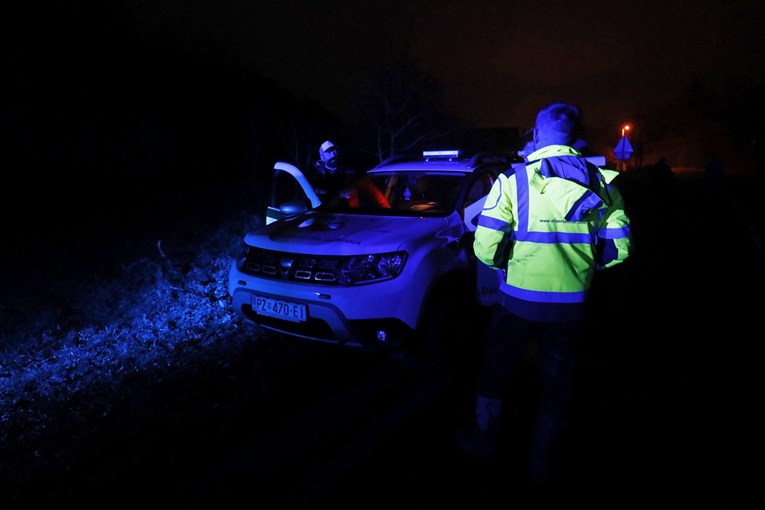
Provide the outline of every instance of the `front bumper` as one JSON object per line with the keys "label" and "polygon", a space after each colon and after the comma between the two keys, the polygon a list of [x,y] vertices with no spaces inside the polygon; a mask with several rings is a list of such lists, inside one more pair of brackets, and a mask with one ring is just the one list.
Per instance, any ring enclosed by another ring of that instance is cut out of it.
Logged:
{"label": "front bumper", "polygon": [[[241,318],[280,333],[309,340],[337,344],[353,348],[368,349],[390,348],[408,342],[414,334],[423,297],[417,290],[404,288],[402,278],[366,285],[317,289],[316,286],[278,282],[256,278],[235,269],[230,274],[229,286],[234,311]],[[260,315],[254,311],[252,304],[255,295],[306,305],[308,319],[304,322],[297,322]]]}

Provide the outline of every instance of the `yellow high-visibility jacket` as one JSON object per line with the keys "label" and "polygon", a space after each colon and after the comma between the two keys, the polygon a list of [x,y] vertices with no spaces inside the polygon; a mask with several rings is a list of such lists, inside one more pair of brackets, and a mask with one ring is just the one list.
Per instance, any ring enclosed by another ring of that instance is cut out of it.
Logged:
{"label": "yellow high-visibility jacket", "polygon": [[531,320],[568,320],[581,317],[587,293],[596,270],[613,266],[622,262],[628,257],[631,249],[630,221],[624,209],[623,197],[617,187],[610,185],[619,172],[599,168],[589,162],[575,149],[562,145],[551,145],[529,154],[527,165],[517,165],[499,176],[488,195],[475,232],[474,249],[477,259],[491,267],[505,270],[505,279],[500,287],[503,305],[518,315]]}

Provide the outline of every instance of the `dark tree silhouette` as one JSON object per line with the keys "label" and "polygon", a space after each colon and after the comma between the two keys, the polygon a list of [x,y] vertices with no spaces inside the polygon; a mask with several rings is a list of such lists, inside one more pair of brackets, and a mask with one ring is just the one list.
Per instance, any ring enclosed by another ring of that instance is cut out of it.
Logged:
{"label": "dark tree silhouette", "polygon": [[370,142],[366,151],[380,161],[397,154],[410,152],[451,139],[456,139],[459,131],[457,124],[447,113],[443,105],[441,87],[433,78],[420,70],[407,58],[399,58],[382,66],[377,78],[366,86],[359,94],[355,102],[357,113],[356,123],[360,125],[363,132],[368,133],[366,139]]}

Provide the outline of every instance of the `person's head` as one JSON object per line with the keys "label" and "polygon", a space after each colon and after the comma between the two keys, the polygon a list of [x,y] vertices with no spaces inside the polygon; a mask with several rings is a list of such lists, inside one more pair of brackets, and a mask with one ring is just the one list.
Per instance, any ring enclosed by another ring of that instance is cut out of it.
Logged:
{"label": "person's head", "polygon": [[577,139],[580,130],[581,114],[580,109],[572,104],[561,102],[555,102],[540,110],[537,116],[534,131],[534,145],[537,150],[550,145],[572,145]]}
{"label": "person's head", "polygon": [[334,143],[330,141],[326,141],[321,144],[319,152],[321,159],[324,163],[327,168],[331,169],[335,169],[337,164],[337,150]]}

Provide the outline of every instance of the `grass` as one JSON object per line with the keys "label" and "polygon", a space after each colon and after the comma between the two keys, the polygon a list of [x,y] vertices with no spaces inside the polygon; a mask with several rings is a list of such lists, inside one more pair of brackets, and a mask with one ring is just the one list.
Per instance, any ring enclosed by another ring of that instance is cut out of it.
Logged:
{"label": "grass", "polygon": [[17,259],[5,278],[0,313],[0,493],[7,495],[15,485],[23,485],[45,473],[65,472],[72,467],[73,456],[108,420],[140,392],[178,374],[194,370],[194,364],[225,363],[232,353],[252,343],[253,330],[242,326],[233,313],[227,291],[228,270],[239,251],[244,230],[254,219],[235,199],[229,204],[206,202],[205,208],[176,215],[151,224],[130,226],[146,236],[123,235],[110,238],[84,236],[61,244],[54,260],[39,253]]}

